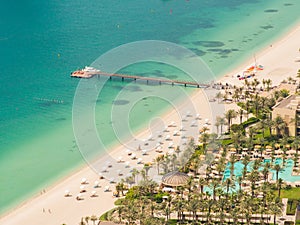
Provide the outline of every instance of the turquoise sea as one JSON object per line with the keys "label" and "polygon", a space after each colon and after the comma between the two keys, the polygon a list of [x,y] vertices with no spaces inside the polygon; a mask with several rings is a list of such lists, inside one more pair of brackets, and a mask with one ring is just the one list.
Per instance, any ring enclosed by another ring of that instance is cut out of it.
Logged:
{"label": "turquoise sea", "polygon": [[[70,72],[90,64],[102,54],[120,45],[135,41],[148,40],[160,40],[172,42],[188,48],[200,56],[210,67],[217,76],[222,75],[246,59],[250,58],[262,48],[269,45],[299,22],[300,0],[150,0],[146,1],[136,0],[127,1],[121,0],[109,0],[93,1],[79,0],[25,1],[0,1],[0,194],[0,213],[4,213],[42,190],[85,163],[76,145],[72,127],[72,103],[78,80],[69,78]],[[117,81],[107,83],[96,106],[96,124],[104,144],[112,145],[116,140],[111,127],[110,111],[115,97],[126,84]],[[148,121],[166,109],[166,103],[156,98],[147,98],[132,111],[130,124],[136,130],[142,127]],[[173,79],[185,79],[185,74],[169,66],[152,63],[142,63],[128,67],[123,70],[133,74],[152,76],[158,75]],[[144,86],[140,85],[135,89],[127,89],[128,93]],[[126,104],[129,99],[118,104]]]}

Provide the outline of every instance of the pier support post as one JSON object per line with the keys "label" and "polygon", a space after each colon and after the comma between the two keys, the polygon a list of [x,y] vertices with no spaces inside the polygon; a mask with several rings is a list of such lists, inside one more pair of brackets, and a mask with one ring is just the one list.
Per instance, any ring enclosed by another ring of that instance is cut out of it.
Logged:
{"label": "pier support post", "polygon": [[147,82],[146,80],[147,84],[149,83],[148,79]]}
{"label": "pier support post", "polygon": [[186,85],[188,84],[184,83],[184,87],[188,86]]}
{"label": "pier support post", "polygon": [[161,81],[159,81],[160,86],[161,85]]}
{"label": "pier support post", "polygon": [[172,86],[174,86],[174,83],[172,81]]}
{"label": "pier support post", "polygon": [[112,80],[112,76],[110,76],[109,79]]}
{"label": "pier support post", "polygon": [[124,81],[124,77],[122,77],[122,81]]}

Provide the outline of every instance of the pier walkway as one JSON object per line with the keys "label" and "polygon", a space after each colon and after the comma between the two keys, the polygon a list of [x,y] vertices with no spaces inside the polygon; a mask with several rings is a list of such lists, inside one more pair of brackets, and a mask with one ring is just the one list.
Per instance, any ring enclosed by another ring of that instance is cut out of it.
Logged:
{"label": "pier walkway", "polygon": [[143,80],[147,82],[147,85],[149,81],[156,82],[160,84],[164,84],[162,83],[174,85],[176,84],[178,85],[182,85],[186,87],[189,86],[200,88],[205,88],[209,87],[209,85],[204,83],[199,83],[191,81],[170,80],[166,79],[159,78],[153,77],[146,77],[133,75],[121,74],[116,74],[108,73],[100,71],[90,71],[78,70],[80,71],[76,71],[71,74],[71,77],[82,78],[91,78],[95,76],[99,77],[100,76],[105,76],[110,78],[108,79],[112,79],[114,77],[121,78],[123,82],[126,79],[130,79],[135,81],[139,80]]}

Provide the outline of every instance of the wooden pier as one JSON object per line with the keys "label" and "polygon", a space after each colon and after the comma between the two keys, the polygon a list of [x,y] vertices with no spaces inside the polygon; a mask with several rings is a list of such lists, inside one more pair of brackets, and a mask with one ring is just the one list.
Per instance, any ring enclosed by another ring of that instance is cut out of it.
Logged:
{"label": "wooden pier", "polygon": [[133,81],[142,80],[147,82],[147,85],[149,81],[156,82],[160,84],[168,84],[172,85],[172,86],[176,84],[178,85],[182,85],[185,87],[189,86],[193,87],[202,88],[206,88],[210,86],[208,84],[200,83],[189,81],[171,80],[159,78],[151,77],[146,77],[133,75],[121,74],[116,74],[108,73],[100,71],[95,71],[95,72],[80,70],[81,71],[76,71],[71,74],[71,77],[82,78],[91,78],[95,76],[99,77],[100,76],[104,76],[109,77],[110,81],[113,77],[121,78],[122,82],[126,79],[135,80]]}

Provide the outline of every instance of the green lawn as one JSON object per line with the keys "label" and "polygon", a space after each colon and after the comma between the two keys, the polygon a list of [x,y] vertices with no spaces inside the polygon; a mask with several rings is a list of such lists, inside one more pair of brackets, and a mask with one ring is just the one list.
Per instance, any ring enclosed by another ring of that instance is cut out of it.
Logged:
{"label": "green lawn", "polygon": [[[300,201],[300,188],[292,188],[288,190],[284,189],[281,192],[281,198],[287,198],[289,199],[287,209],[287,214],[290,215],[294,215],[298,203],[297,199],[298,200]],[[277,197],[278,192],[276,191],[274,191],[274,192]],[[292,207],[291,208],[290,203],[292,203]]]}
{"label": "green lawn", "polygon": [[[281,190],[281,198],[285,198],[297,200],[298,199],[300,199],[300,188],[292,188],[288,190],[285,189]],[[278,191],[274,192],[277,194],[276,192]]]}
{"label": "green lawn", "polygon": [[287,215],[295,215],[295,214],[297,207],[297,201],[295,200],[289,200],[288,202],[287,209],[286,211]]}

